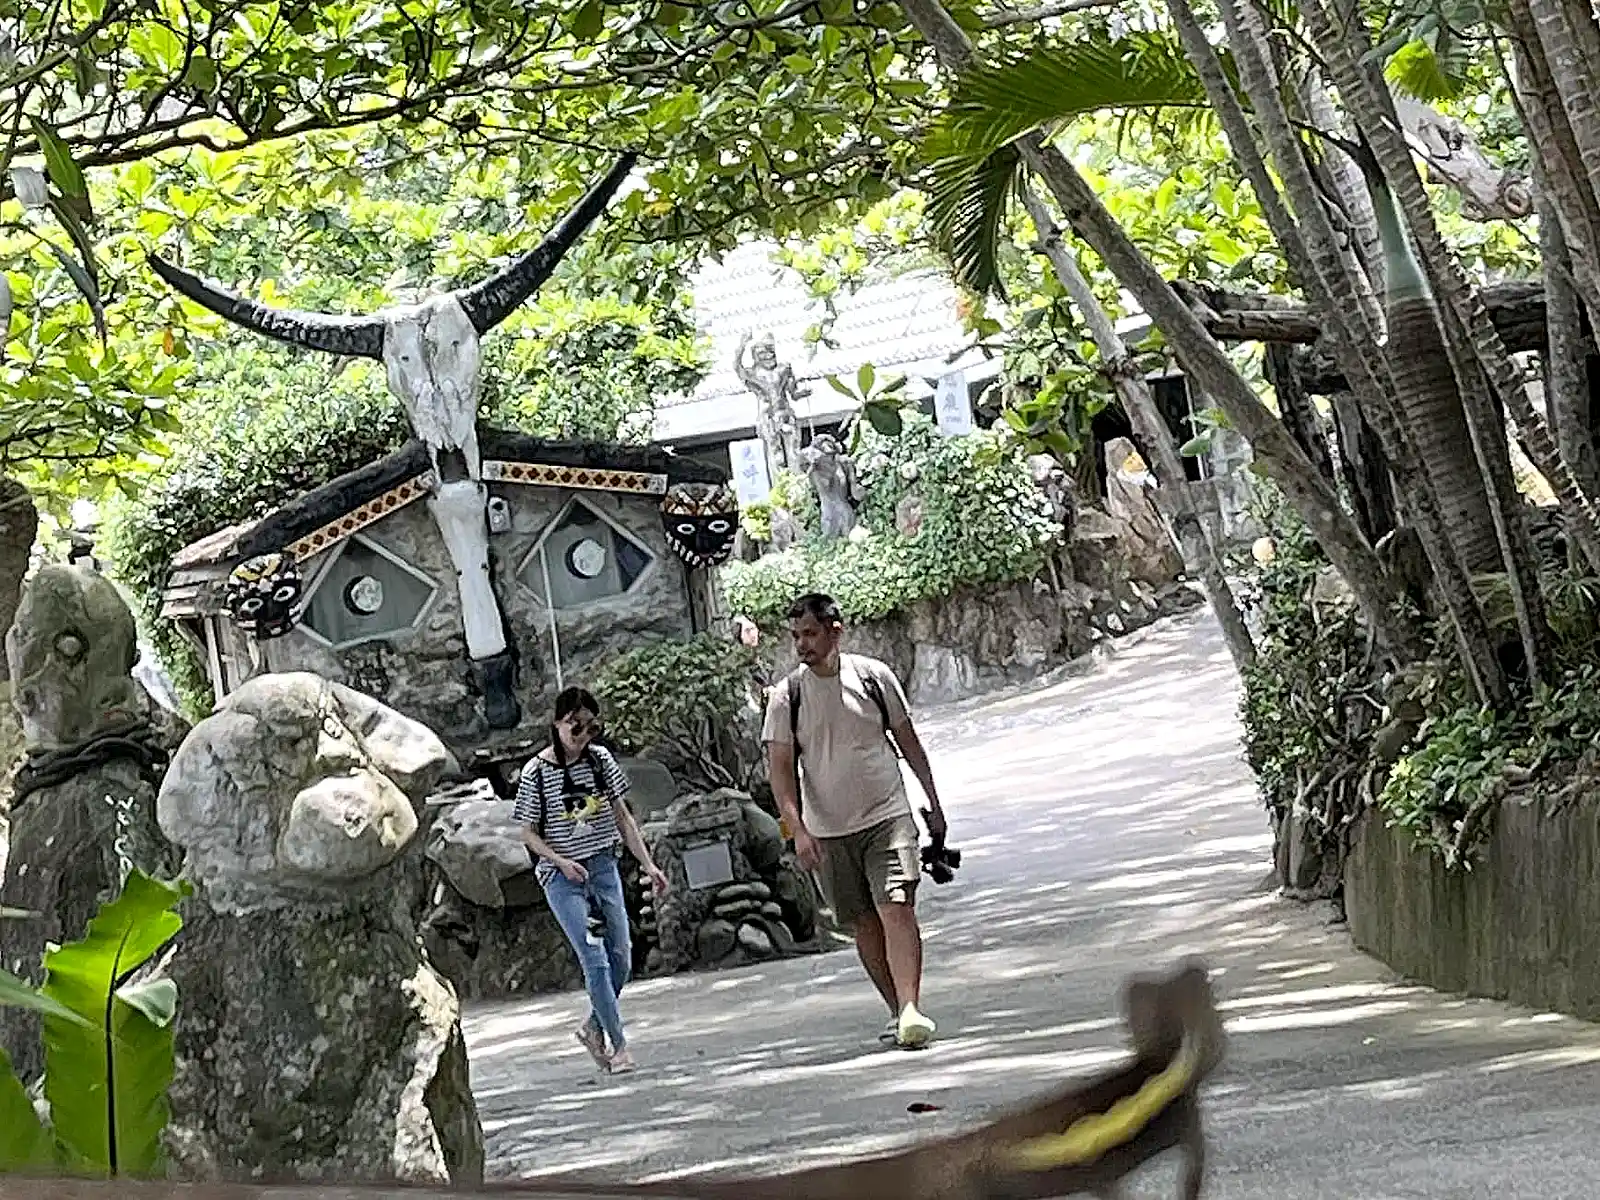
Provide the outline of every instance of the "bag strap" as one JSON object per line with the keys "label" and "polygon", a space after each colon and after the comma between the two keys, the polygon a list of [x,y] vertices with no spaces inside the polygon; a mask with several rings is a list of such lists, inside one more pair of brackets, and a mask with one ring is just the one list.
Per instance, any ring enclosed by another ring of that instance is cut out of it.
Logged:
{"label": "bag strap", "polygon": [[535,791],[538,802],[537,834],[540,839],[544,840],[547,817],[547,794],[544,784],[544,774],[542,760],[536,755],[533,760],[535,772]]}

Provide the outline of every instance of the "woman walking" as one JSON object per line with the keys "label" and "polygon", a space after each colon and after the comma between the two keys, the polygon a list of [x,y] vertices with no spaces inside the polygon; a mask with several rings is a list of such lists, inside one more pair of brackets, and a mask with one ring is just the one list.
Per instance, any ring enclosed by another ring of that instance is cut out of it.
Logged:
{"label": "woman walking", "polygon": [[[587,690],[568,687],[556,699],[550,744],[522,768],[513,817],[524,826],[523,839],[537,857],[536,875],[553,913],[580,960],[591,1008],[575,1036],[603,1070],[616,1074],[634,1070],[635,1063],[629,1051],[617,998],[631,974],[631,941],[619,866],[620,848],[625,844],[646,870],[658,895],[667,891],[668,879],[654,862],[626,802],[629,781],[611,753],[594,742],[600,731],[599,704]],[[588,922],[591,900],[602,915],[604,934],[599,944],[589,936]]]}

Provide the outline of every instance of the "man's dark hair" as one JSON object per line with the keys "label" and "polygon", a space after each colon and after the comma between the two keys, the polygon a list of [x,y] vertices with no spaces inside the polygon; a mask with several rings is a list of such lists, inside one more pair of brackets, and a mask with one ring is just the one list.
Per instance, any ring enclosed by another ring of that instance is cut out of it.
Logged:
{"label": "man's dark hair", "polygon": [[843,616],[839,606],[832,597],[822,593],[808,593],[797,598],[790,607],[787,616],[790,621],[800,620],[809,614],[824,626],[843,625]]}

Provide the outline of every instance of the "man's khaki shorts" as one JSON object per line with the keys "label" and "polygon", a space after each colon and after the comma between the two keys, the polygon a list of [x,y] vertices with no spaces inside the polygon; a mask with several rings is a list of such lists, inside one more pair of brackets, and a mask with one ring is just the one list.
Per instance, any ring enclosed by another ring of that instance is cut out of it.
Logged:
{"label": "man's khaki shorts", "polygon": [[919,833],[914,820],[908,813],[841,837],[819,839],[823,858],[817,872],[817,883],[840,925],[850,928],[862,917],[873,913],[878,907],[892,903],[912,904],[920,876]]}

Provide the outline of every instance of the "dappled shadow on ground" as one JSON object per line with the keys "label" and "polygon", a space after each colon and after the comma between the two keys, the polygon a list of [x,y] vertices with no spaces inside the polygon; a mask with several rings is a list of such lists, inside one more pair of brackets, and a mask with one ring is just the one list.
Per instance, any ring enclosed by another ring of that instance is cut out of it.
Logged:
{"label": "dappled shadow on ground", "polygon": [[[934,1049],[906,1055],[875,1043],[884,1015],[849,951],[730,972],[641,982],[624,994],[632,1041],[646,1066],[634,1077],[599,1077],[571,1035],[582,1004],[572,995],[475,1007],[467,1025],[494,1175],[535,1176],[585,1170],[620,1179],[773,1169],[870,1153],[971,1125],[1120,1058],[1123,1036],[1117,990],[1123,976],[1196,952],[1213,964],[1232,1039],[1230,1059],[1209,1090],[1216,1196],[1502,1195],[1520,1141],[1583,1135],[1600,1105],[1600,1034],[1581,1023],[1450,998],[1393,982],[1326,923],[1326,912],[1279,901],[1266,888],[1271,840],[1238,751],[1233,671],[1207,618],[1188,617],[1148,633],[1098,675],[927,714],[923,722],[964,864],[955,885],[923,888],[928,964],[926,1006],[942,1023]],[[1556,1166],[1543,1165],[1544,1195],[1568,1195]],[[1511,1140],[1511,1166],[1498,1165],[1489,1128]],[[906,1111],[917,1100],[939,1108],[920,1115]],[[1161,1190],[1171,1175],[1156,1170],[1149,1185]]]}

